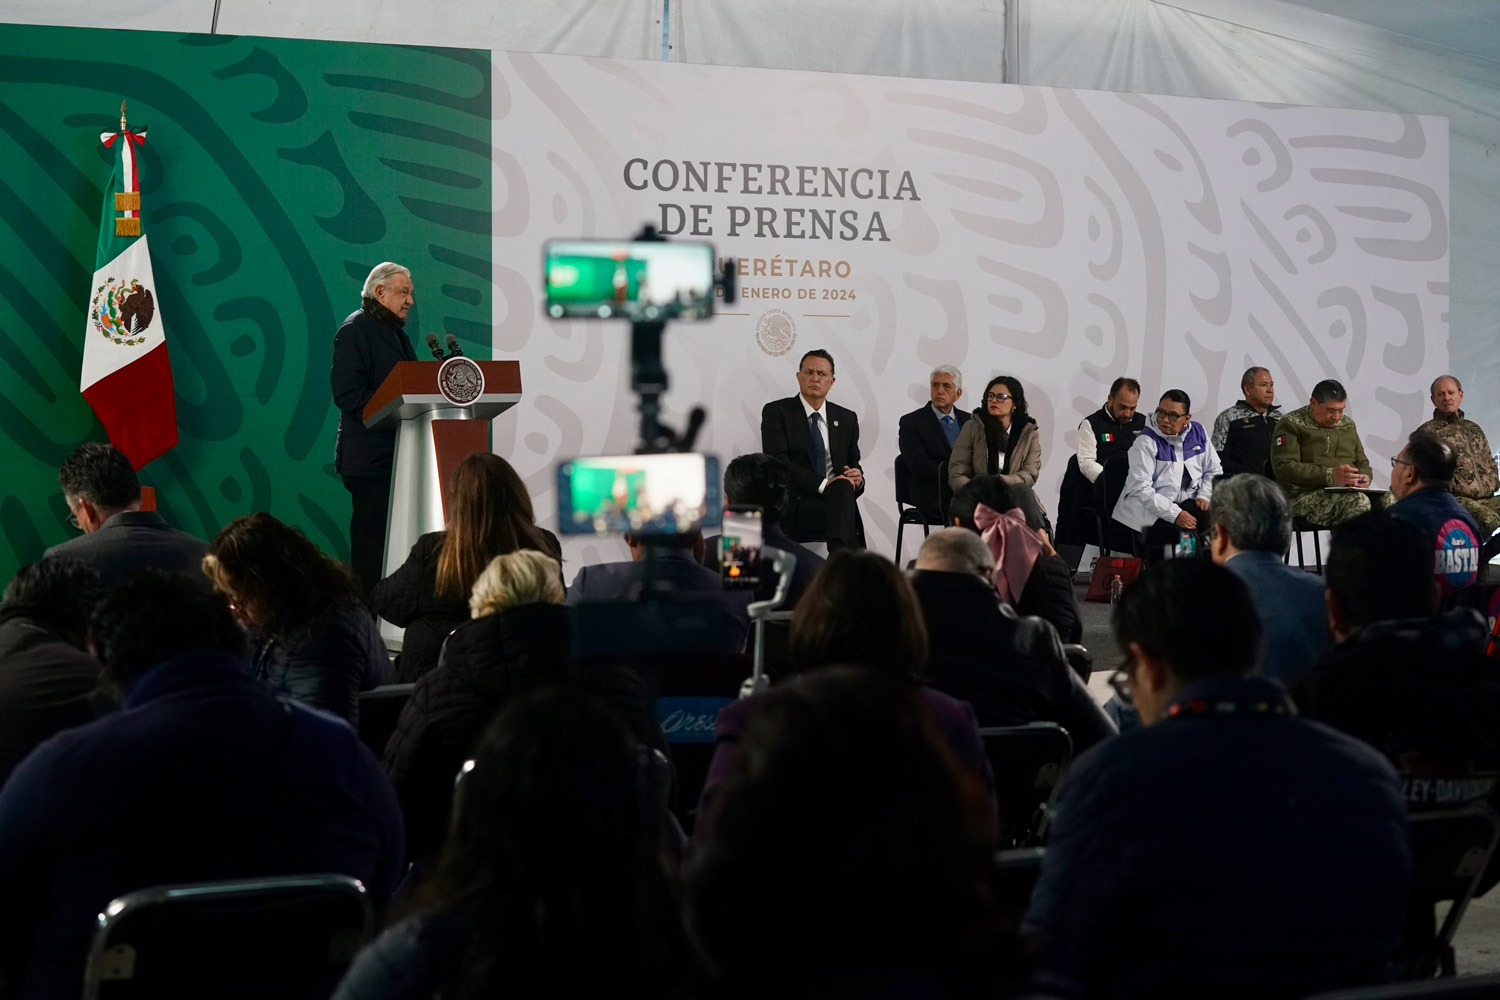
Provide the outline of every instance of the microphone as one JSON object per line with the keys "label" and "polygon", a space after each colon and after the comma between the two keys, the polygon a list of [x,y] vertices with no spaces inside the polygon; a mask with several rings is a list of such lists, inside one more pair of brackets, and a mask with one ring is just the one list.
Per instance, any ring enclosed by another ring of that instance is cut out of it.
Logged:
{"label": "microphone", "polygon": [[426,334],[426,344],[434,358],[439,360],[443,360],[443,353],[441,348],[439,347],[437,335],[431,331]]}
{"label": "microphone", "polygon": [[456,335],[450,333],[446,335],[445,344],[448,350],[448,357],[458,356],[462,356],[463,352],[457,341]]}

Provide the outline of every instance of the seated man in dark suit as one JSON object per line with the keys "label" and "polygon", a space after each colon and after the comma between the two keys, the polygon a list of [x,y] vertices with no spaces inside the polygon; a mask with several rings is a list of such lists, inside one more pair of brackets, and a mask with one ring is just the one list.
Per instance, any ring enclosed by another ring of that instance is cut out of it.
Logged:
{"label": "seated man in dark suit", "polygon": [[930,380],[930,402],[901,417],[898,426],[898,448],[910,477],[910,501],[931,518],[941,519],[946,513],[939,508],[940,494],[938,479],[939,466],[950,457],[953,445],[962,427],[973,415],[955,406],[962,395],[962,375],[956,367],[942,364],[933,370]]}
{"label": "seated man in dark suit", "polygon": [[126,456],[109,443],[87,442],[71,452],[59,470],[59,483],[73,519],[84,535],[48,548],[44,556],[73,558],[95,568],[106,587],[131,573],[148,568],[199,574],[207,543],[190,534],[172,528],[156,511],[141,511],[141,485]]}
{"label": "seated man in dark suit", "polygon": [[631,555],[631,561],[588,565],[581,568],[568,591],[567,605],[635,600],[650,594],[711,595],[724,610],[724,649],[741,650],[748,627],[748,595],[741,592],[725,593],[718,573],[703,566],[704,542],[700,532],[646,539],[632,535],[624,536]]}
{"label": "seated man in dark suit", "polygon": [[13,769],[41,742],[61,730],[92,721],[98,713],[100,664],[85,648],[88,617],[104,590],[94,569],[71,559],[47,559],[21,569],[5,588],[4,603],[0,607],[0,788]]}
{"label": "seated man in dark suit", "polygon": [[1299,717],[1278,684],[1254,676],[1260,622],[1244,585],[1230,572],[1204,559],[1173,559],[1150,568],[1124,591],[1111,623],[1124,659],[1111,684],[1137,706],[1144,727],[1106,741],[1079,759],[1064,780],[1026,924],[1037,941],[1040,967],[1056,995],[1163,1000],[1282,1000],[1384,980],[1402,932],[1413,877],[1406,814],[1397,777],[1387,760],[1357,741]]}
{"label": "seated man in dark suit", "polygon": [[[762,452],[737,457],[729,463],[724,472],[724,495],[727,504],[757,506],[762,509],[763,545],[790,553],[796,560],[784,610],[790,610],[826,560],[820,555],[790,537],[781,526],[781,517],[788,499],[789,486],[784,468],[780,462]],[[715,535],[705,552],[704,565],[718,573],[720,563],[720,537]],[[768,577],[754,590],[755,600],[767,600],[774,594],[776,581]]]}
{"label": "seated man in dark suit", "polygon": [[76,996],[97,916],[111,900],[130,891],[176,883],[330,872],[362,880],[377,911],[387,903],[406,866],[399,804],[377,762],[346,722],[273,696],[250,674],[245,636],[225,602],[202,577],[146,570],[112,589],[92,614],[88,635],[102,662],[105,683],[123,693],[122,710],[52,737],[21,762],[0,794],[0,971],[13,999]]}
{"label": "seated man in dark suit", "polygon": [[1264,641],[1258,666],[1263,676],[1286,682],[1308,670],[1330,644],[1323,598],[1323,582],[1318,576],[1282,562],[1292,537],[1292,516],[1289,502],[1279,485],[1266,476],[1239,476],[1223,480],[1214,491],[1213,523],[1208,552],[1215,563],[1226,567],[1244,582],[1259,616]]}
{"label": "seated man in dark suit", "polygon": [[826,400],[835,380],[833,356],[824,350],[813,350],[802,356],[797,374],[799,394],[765,404],[761,418],[762,451],[783,462],[789,474],[791,494],[783,520],[790,534],[805,540],[826,539],[830,553],[844,547],[864,548],[863,527],[856,501],[865,489],[859,453],[857,416],[851,411]]}
{"label": "seated man in dark suit", "polygon": [[1011,607],[1000,600],[990,579],[995,567],[992,554],[977,534],[962,528],[951,527],[934,532],[923,544],[909,579],[922,606],[931,653],[928,672],[931,687],[972,705],[980,726],[1011,726],[1036,721],[1057,722],[1069,731],[1076,753],[1115,733],[1115,728],[1066,660],[1055,629],[1041,618],[1018,616]]}

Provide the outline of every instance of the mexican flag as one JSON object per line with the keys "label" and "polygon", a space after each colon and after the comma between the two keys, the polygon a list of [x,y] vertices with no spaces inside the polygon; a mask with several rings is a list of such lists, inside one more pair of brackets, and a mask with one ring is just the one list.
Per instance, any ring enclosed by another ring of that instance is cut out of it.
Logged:
{"label": "mexican flag", "polygon": [[157,313],[155,287],[147,236],[143,234],[139,188],[139,153],[147,132],[127,129],[122,111],[121,130],[101,134],[101,142],[114,152],[114,168],[104,198],[94,277],[89,292],[80,389],[104,426],[111,441],[138,470],[178,442],[172,377],[162,319]]}

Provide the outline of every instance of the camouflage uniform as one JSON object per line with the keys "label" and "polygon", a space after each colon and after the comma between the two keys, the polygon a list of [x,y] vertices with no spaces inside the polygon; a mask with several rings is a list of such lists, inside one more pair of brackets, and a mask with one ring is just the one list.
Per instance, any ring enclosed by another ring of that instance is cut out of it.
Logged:
{"label": "camouflage uniform", "polygon": [[1500,528],[1500,498],[1494,495],[1500,488],[1500,474],[1485,434],[1477,424],[1466,419],[1462,410],[1449,414],[1434,410],[1434,417],[1419,428],[1447,442],[1457,455],[1457,468],[1451,489],[1458,503],[1472,514],[1481,527],[1481,543]]}
{"label": "camouflage uniform", "polygon": [[[1330,527],[1371,510],[1371,497],[1357,493],[1326,493],[1325,487],[1333,485],[1332,470],[1341,465],[1352,465],[1369,479],[1372,470],[1352,419],[1344,417],[1332,427],[1319,426],[1314,420],[1308,405],[1282,416],[1276,425],[1271,458],[1273,472],[1288,494],[1293,514],[1315,525]],[[1376,506],[1383,508],[1388,503],[1388,494],[1377,498]]]}

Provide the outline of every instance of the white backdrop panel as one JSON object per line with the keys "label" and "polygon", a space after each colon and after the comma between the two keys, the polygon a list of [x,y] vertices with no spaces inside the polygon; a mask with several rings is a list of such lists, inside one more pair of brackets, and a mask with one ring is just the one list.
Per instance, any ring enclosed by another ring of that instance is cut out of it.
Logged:
{"label": "white backdrop panel", "polygon": [[[700,448],[728,457],[759,448],[758,415],[764,401],[794,393],[796,360],[809,348],[828,347],[840,366],[832,398],[858,411],[868,488],[862,507],[872,545],[890,552],[895,534],[892,474],[898,416],[925,400],[927,373],[938,362],[962,366],[971,407],[991,374],[1011,373],[1023,380],[1044,440],[1041,498],[1050,509],[1080,417],[1100,404],[1114,375],[1138,376],[1151,403],[1165,387],[1186,388],[1204,420],[1236,398],[1240,370],[1252,362],[1268,364],[1290,409],[1321,376],[1341,377],[1378,469],[1424,413],[1426,382],[1447,365],[1447,130],[1442,118],[1008,86],[496,53],[495,356],[522,360],[526,402],[497,423],[496,445],[527,479],[541,513],[553,516],[552,468],[561,457],[631,450],[637,433],[633,398],[627,387],[627,328],[616,322],[552,322],[541,316],[540,246],[553,236],[625,237],[661,215],[660,204],[700,205],[718,252],[794,276],[746,276],[751,295],[783,290],[816,298],[748,298],[711,321],[669,328],[667,357],[674,384],[667,405],[677,419],[699,400],[711,408]],[[742,168],[730,165],[724,191],[691,191],[632,190],[646,172],[626,166],[634,158],[678,163],[660,171],[664,184],[686,161],[792,167],[789,192],[755,193]],[[888,171],[887,195],[908,171],[918,199],[798,194],[796,167],[806,165],[823,186],[822,167]],[[855,213],[854,239],[787,239],[788,208]],[[768,210],[777,230],[730,226],[737,211]],[[569,545],[572,566],[619,550],[592,542]],[[803,277],[808,260],[829,262],[830,276]],[[794,344],[775,343],[774,330],[795,328]]]}

